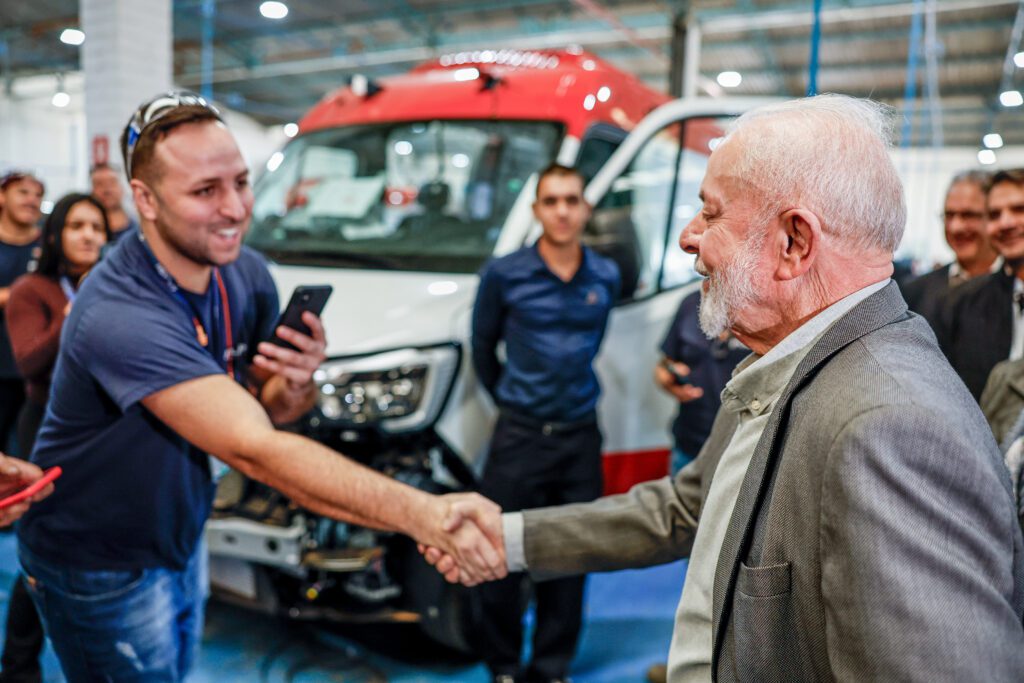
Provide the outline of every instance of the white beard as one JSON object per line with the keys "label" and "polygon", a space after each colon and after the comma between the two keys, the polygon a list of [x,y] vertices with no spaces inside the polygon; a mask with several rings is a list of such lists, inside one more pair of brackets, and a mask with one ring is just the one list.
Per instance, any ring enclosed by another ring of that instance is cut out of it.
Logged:
{"label": "white beard", "polygon": [[760,250],[763,240],[757,239],[744,244],[741,250],[710,274],[698,258],[696,265],[697,272],[708,277],[708,287],[706,292],[702,289],[701,301],[699,309],[699,321],[701,329],[708,338],[715,339],[734,325],[736,312],[749,307],[758,301],[758,293],[754,281],[754,277]]}

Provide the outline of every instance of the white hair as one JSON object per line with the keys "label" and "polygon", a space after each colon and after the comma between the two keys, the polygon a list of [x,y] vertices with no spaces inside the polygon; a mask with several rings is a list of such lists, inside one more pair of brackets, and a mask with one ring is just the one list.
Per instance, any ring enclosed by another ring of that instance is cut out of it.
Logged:
{"label": "white hair", "polygon": [[724,141],[740,145],[740,161],[729,173],[756,188],[767,204],[765,214],[774,214],[789,207],[802,206],[813,211],[823,223],[823,230],[855,248],[895,251],[902,237],[906,219],[906,207],[903,187],[888,152],[891,145],[893,119],[891,107],[870,100],[830,94],[758,107],[738,118]]}

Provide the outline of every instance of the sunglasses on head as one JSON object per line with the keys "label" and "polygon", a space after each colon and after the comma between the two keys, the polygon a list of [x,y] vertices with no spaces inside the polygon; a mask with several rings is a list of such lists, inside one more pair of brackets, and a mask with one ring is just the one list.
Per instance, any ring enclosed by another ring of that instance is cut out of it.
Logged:
{"label": "sunglasses on head", "polygon": [[181,107],[192,106],[197,106],[208,110],[215,115],[217,119],[222,120],[220,111],[203,97],[195,92],[181,90],[166,92],[141,105],[133,114],[126,128],[127,132],[124,153],[124,157],[127,175],[130,181],[132,174],[132,157],[136,146],[143,132],[150,126],[173,111]]}

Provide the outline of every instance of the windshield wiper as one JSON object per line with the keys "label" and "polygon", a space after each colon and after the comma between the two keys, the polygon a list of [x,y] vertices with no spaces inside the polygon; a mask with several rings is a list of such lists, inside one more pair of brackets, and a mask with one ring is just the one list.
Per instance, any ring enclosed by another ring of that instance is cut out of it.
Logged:
{"label": "windshield wiper", "polygon": [[253,244],[252,246],[273,261],[284,264],[303,265],[335,266],[341,263],[349,263],[387,270],[397,270],[401,268],[400,264],[395,260],[384,256],[355,252],[281,249]]}

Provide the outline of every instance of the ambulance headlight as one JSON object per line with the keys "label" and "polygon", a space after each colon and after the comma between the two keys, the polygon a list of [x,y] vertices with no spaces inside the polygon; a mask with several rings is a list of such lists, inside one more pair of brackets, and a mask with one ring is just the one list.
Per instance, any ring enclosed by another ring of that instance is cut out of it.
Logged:
{"label": "ambulance headlight", "polygon": [[313,375],[319,389],[317,409],[322,422],[336,427],[377,427],[389,432],[407,432],[428,426],[436,420],[450,390],[459,361],[459,349],[452,344],[422,349],[401,349],[376,355],[327,361]]}

